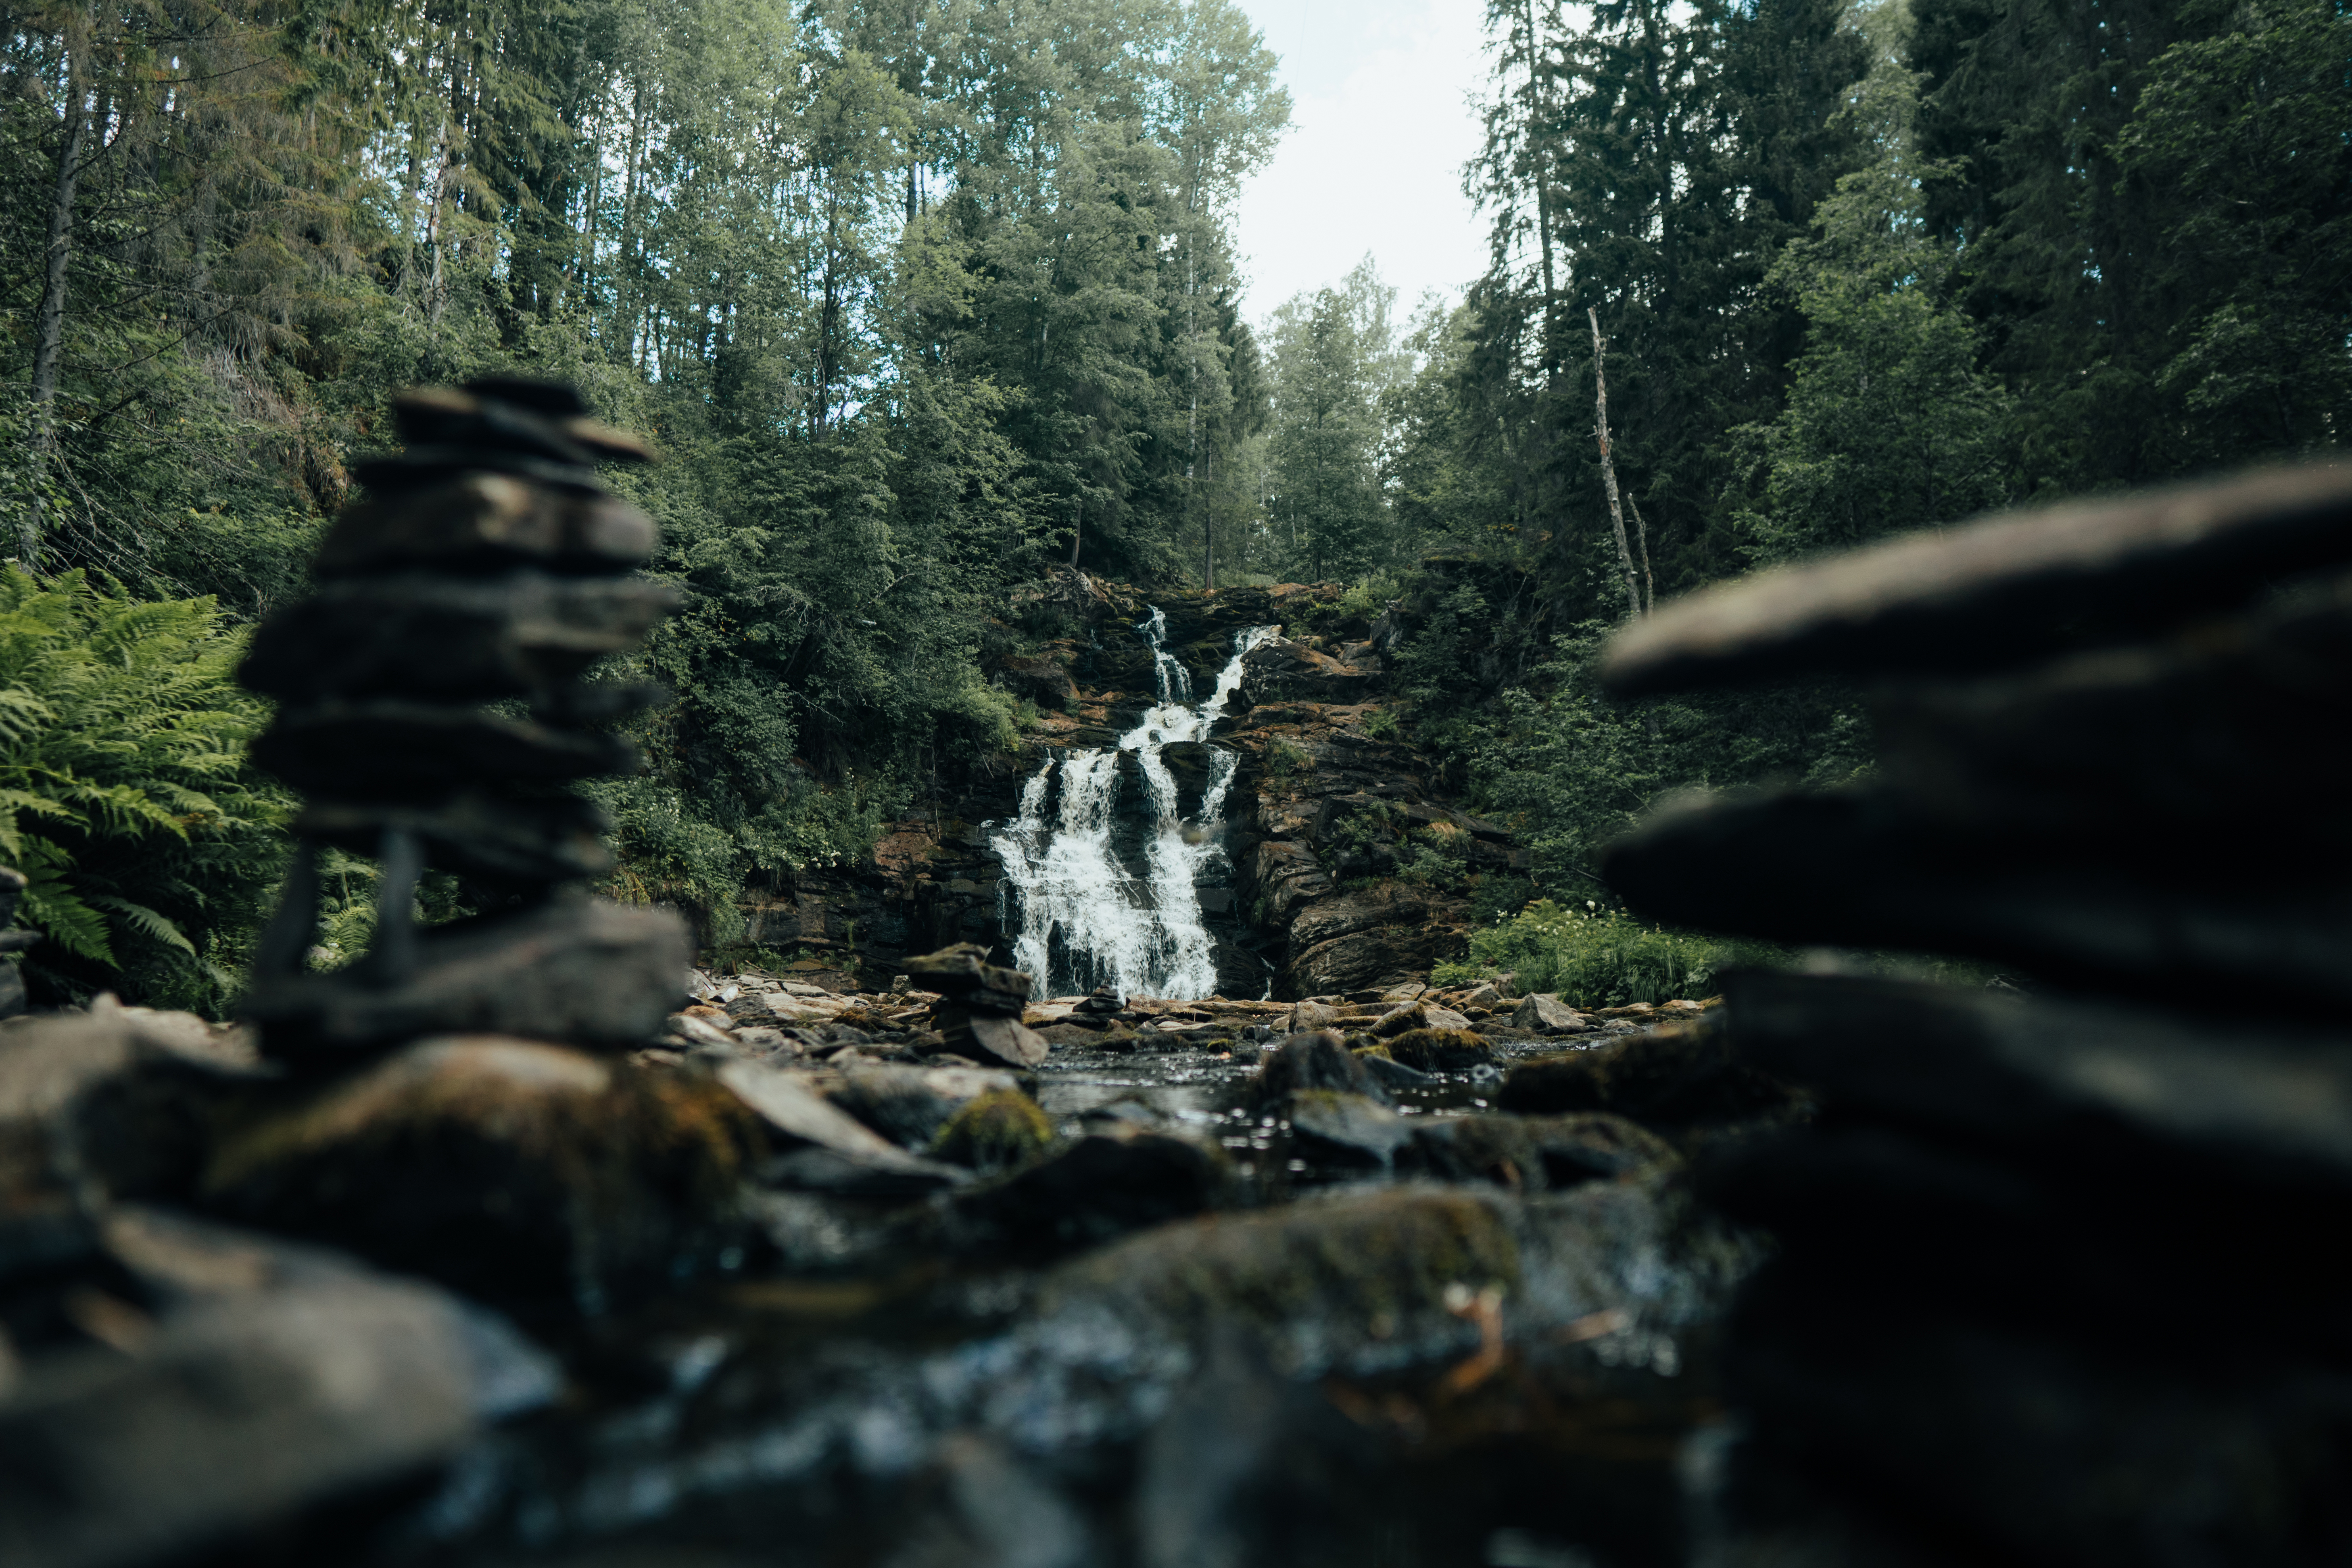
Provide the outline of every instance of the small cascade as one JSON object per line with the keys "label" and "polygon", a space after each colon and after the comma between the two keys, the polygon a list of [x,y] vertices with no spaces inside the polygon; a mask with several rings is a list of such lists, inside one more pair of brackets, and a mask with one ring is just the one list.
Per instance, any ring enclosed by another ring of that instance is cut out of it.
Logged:
{"label": "small cascade", "polygon": [[[1194,704],[1190,673],[1165,647],[1166,619],[1157,606],[1136,629],[1153,652],[1156,702],[1112,749],[1074,749],[1049,758],[1024,784],[1017,818],[993,826],[990,842],[1003,866],[1016,966],[1041,977],[1049,994],[1069,994],[1108,984],[1124,993],[1191,999],[1213,994],[1217,981],[1197,885],[1223,854],[1218,827],[1239,760],[1230,751],[1212,750],[1202,799],[1189,818],[1181,812],[1179,786],[1161,752],[1167,744],[1203,740],[1240,685],[1244,658],[1278,628],[1260,626],[1235,634],[1234,652],[1208,699]],[[1116,843],[1121,754],[1129,752],[1145,791],[1148,824],[1139,846]]]}

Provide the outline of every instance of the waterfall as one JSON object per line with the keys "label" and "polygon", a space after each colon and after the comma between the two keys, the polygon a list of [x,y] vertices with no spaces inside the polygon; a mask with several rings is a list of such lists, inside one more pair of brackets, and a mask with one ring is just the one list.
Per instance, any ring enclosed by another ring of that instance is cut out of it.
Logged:
{"label": "waterfall", "polygon": [[[1232,752],[1212,750],[1202,801],[1189,821],[1181,813],[1179,788],[1160,752],[1168,743],[1202,740],[1239,687],[1244,656],[1275,634],[1276,626],[1251,627],[1235,634],[1233,653],[1209,698],[1194,704],[1190,673],[1164,647],[1167,619],[1157,606],[1136,629],[1152,651],[1156,702],[1112,749],[1073,749],[1048,758],[1023,785],[1018,817],[991,826],[990,843],[1003,867],[1019,923],[1013,943],[1016,966],[1039,977],[1047,994],[1079,993],[1108,983],[1122,993],[1191,999],[1213,994],[1216,978],[1196,884],[1223,853],[1216,832],[1239,760]],[[1122,754],[1134,752],[1134,771],[1143,783],[1149,823],[1138,854],[1114,844]]]}

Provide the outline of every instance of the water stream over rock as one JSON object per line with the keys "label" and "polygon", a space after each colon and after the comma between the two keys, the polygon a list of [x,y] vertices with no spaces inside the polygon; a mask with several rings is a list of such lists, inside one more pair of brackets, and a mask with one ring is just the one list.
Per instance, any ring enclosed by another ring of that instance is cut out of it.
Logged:
{"label": "water stream over rock", "polygon": [[[1233,653],[1208,698],[1194,703],[1190,673],[1165,647],[1165,616],[1155,606],[1137,629],[1153,651],[1156,702],[1112,749],[1072,749],[1048,758],[1024,785],[1017,819],[993,826],[990,845],[1003,864],[1015,966],[1039,976],[1048,995],[1086,992],[1107,983],[1123,993],[1190,999],[1213,995],[1218,984],[1198,888],[1200,878],[1223,855],[1217,828],[1239,759],[1230,751],[1210,749],[1202,796],[1189,816],[1162,748],[1203,740],[1239,685],[1245,655],[1277,632],[1272,626],[1237,631]],[[1121,815],[1141,816],[1143,831],[1121,843]],[[1122,774],[1132,771],[1143,795],[1122,805]]]}

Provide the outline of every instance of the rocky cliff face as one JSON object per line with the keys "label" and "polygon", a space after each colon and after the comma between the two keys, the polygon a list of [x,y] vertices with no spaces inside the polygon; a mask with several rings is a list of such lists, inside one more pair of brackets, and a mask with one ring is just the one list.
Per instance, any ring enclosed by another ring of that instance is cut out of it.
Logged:
{"label": "rocky cliff face", "polygon": [[860,865],[805,871],[788,887],[747,895],[745,942],[797,958],[804,973],[847,980],[953,941],[1003,947],[1013,911],[985,825],[1014,816],[1021,784],[1056,752],[1113,746],[1155,700],[1152,652],[1135,628],[1156,605],[1166,616],[1165,647],[1205,695],[1233,655],[1235,634],[1256,626],[1282,628],[1245,658],[1240,689],[1206,743],[1171,744],[1161,754],[1189,810],[1206,786],[1212,747],[1241,759],[1223,812],[1225,862],[1201,888],[1222,994],[1293,999],[1391,984],[1458,952],[1476,879],[1525,868],[1504,826],[1466,815],[1447,794],[1433,759],[1401,737],[1386,700],[1394,652],[1409,626],[1402,610],[1369,615],[1343,605],[1339,584],[1302,584],[1149,594],[1066,569],[1017,595],[1006,616],[1025,646],[996,661],[990,679],[1038,708],[1018,753],[992,759],[961,777],[940,777]]}

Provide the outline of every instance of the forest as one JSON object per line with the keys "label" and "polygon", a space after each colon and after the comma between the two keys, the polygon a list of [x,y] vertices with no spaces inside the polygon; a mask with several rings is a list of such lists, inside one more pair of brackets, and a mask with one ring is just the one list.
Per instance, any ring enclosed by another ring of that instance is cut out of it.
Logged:
{"label": "forest", "polygon": [[[76,1],[17,9],[0,46],[0,501],[13,557],[0,584],[0,855],[26,870],[35,992],[223,1008],[284,867],[291,796],[242,757],[267,710],[232,681],[246,628],[303,589],[308,555],[363,459],[393,448],[392,395],[499,370],[572,380],[605,420],[647,434],[666,460],[609,479],[663,524],[659,572],[692,592],[634,670],[675,694],[636,726],[648,771],[594,789],[617,826],[621,897],[682,905],[721,925],[737,889],[856,858],[924,783],[1013,748],[1031,710],[986,674],[1019,641],[1009,591],[1060,564],[1161,592],[1300,580],[1415,608],[1394,691],[1403,721],[1533,852],[1527,896],[1584,893],[1594,846],[1668,790],[1866,769],[1868,726],[1843,689],[1621,706],[1591,680],[1600,640],[1659,599],[1762,567],[2030,500],[2116,489],[2334,445],[2352,407],[2352,16],[2330,0],[1493,1],[1484,153],[1463,175],[1491,223],[1491,265],[1456,298],[1398,301],[1375,260],[1251,320],[1231,223],[1241,184],[1275,153],[1290,113],[1279,64],[1234,0],[573,0],[527,8],[499,0]],[[363,935],[370,867],[331,865],[327,948]]]}

